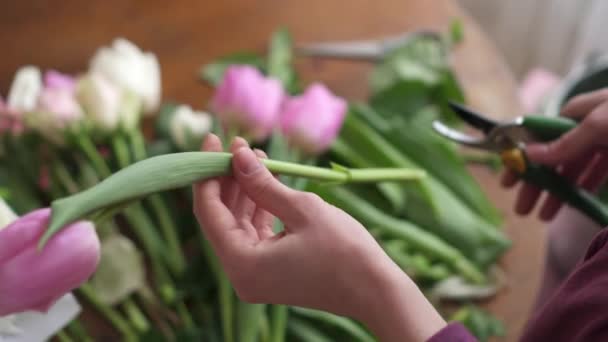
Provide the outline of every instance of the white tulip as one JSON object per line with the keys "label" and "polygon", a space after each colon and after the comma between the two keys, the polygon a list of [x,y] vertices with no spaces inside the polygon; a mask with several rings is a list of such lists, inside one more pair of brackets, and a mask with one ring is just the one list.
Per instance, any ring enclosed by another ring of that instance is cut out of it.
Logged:
{"label": "white tulip", "polygon": [[121,89],[109,81],[99,73],[92,72],[81,78],[78,83],[76,93],[76,97],[81,104],[87,117],[93,125],[101,130],[110,132],[115,130],[119,124],[119,109],[121,98]]}
{"label": "white tulip", "polygon": [[23,112],[33,111],[37,105],[38,98],[42,89],[42,81],[40,69],[34,66],[24,66],[17,71],[15,75],[8,94],[7,101],[7,106],[14,111]]}
{"label": "white tulip", "polygon": [[10,224],[12,222],[18,218],[17,216],[4,200],[0,197],[0,230],[4,228]]}
{"label": "white tulip", "polygon": [[161,90],[160,67],[157,58],[153,53],[143,52],[131,42],[123,38],[117,38],[111,47],[103,47],[99,49],[91,60],[90,67],[93,72],[97,72],[116,84],[129,90],[141,97],[145,112],[149,113],[155,111],[158,107],[160,102]]}
{"label": "white tulip", "polygon": [[212,127],[212,118],[208,113],[200,111],[193,111],[191,107],[185,105],[181,105],[176,108],[171,119],[169,130],[172,139],[178,148],[185,150],[195,147],[194,144],[198,144],[211,129]]}
{"label": "white tulip", "polygon": [[141,99],[131,91],[122,88],[109,80],[98,72],[91,72],[80,79],[77,86],[76,95],[84,109],[87,117],[96,129],[106,132],[112,132],[120,127],[126,130],[134,129],[139,122],[141,107]]}

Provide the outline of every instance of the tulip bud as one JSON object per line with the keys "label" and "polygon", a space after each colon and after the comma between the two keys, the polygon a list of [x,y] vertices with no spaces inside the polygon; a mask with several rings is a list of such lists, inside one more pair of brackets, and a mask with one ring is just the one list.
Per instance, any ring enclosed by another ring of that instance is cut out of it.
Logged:
{"label": "tulip bud", "polygon": [[250,66],[232,66],[227,69],[221,82],[218,86],[211,103],[212,109],[224,126],[237,129],[239,134],[260,141],[268,137],[278,120],[280,107],[284,97],[284,91],[279,80],[264,77],[258,70]]}
{"label": "tulip bud", "polygon": [[141,107],[141,101],[139,97],[132,92],[124,89],[106,79],[103,75],[95,72],[91,72],[80,79],[76,88],[76,95],[84,109],[88,120],[92,123],[95,128],[105,132],[112,132],[116,130],[120,127],[127,130],[134,129],[139,122]]}
{"label": "tulip bud", "polygon": [[347,104],[345,100],[339,97],[334,96],[324,85],[318,83],[310,85],[302,95],[290,98],[284,102],[281,120],[281,129],[286,138],[291,146],[309,155],[315,155],[323,152],[328,149],[337,136],[342,126],[346,114]]}
{"label": "tulip bud", "polygon": [[47,208],[34,211],[18,219],[0,231],[0,295],[0,316],[30,310],[45,311],[58,299],[66,293],[77,287],[89,278],[98,264],[100,251],[100,244],[92,223],[78,222],[67,227],[51,239],[41,252],[36,248],[39,239],[48,225],[51,210]]}
{"label": "tulip bud", "polygon": [[36,108],[38,99],[42,88],[41,72],[36,66],[24,66],[17,71],[10,88],[7,100],[8,108],[17,112],[26,112],[34,110]]}
{"label": "tulip bud", "polygon": [[4,228],[9,224],[18,218],[17,217],[17,216],[1,197],[0,198],[0,230]]}
{"label": "tulip bud", "polygon": [[176,146],[183,150],[190,150],[199,146],[202,140],[211,129],[212,125],[212,119],[210,115],[204,112],[198,111],[193,111],[191,107],[183,105],[176,107],[170,122],[170,134],[172,139]]}
{"label": "tulip bud", "polygon": [[160,67],[157,59],[155,55],[151,53],[143,53],[139,48],[129,41],[122,38],[114,40],[112,47],[103,47],[98,50],[92,59],[90,65],[91,71],[102,75],[110,81],[123,88],[132,92],[141,98],[144,111],[148,113],[155,111],[158,107],[160,102],[161,90]]}
{"label": "tulip bud", "polygon": [[[83,112],[79,104],[76,100],[74,92],[75,88],[73,78],[66,75],[60,75],[54,71],[55,75],[45,77],[49,82],[42,91],[38,99],[38,104],[36,110],[26,114],[26,122],[28,126],[35,130],[54,143],[61,144],[64,142],[64,132],[83,118]],[[63,80],[58,81],[59,75]]]}

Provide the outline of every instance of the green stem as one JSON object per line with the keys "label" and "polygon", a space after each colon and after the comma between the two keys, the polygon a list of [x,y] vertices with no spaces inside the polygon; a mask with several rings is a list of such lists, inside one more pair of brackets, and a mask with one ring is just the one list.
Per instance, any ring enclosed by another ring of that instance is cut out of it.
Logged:
{"label": "green stem", "polygon": [[109,177],[112,173],[108,165],[99,152],[95,146],[93,142],[87,134],[78,134],[75,138],[78,145],[82,150],[83,152],[91,162],[96,170],[101,176],[102,179]]}
{"label": "green stem", "polygon": [[72,320],[68,326],[68,331],[74,336],[77,341],[82,342],[94,342],[93,338],[89,335],[84,326],[80,321],[80,320],[76,318],[76,319]]}
{"label": "green stem", "polygon": [[104,304],[96,295],[93,289],[87,284],[83,284],[79,289],[79,293],[106,319],[121,333],[125,341],[137,341],[137,335],[131,328],[128,322],[116,311],[112,308]]}
{"label": "green stem", "polygon": [[206,257],[218,285],[218,298],[224,342],[234,342],[233,318],[234,298],[232,288],[228,278],[220,265],[216,255],[215,255],[211,246],[204,236],[201,228],[199,238],[201,248]]}
{"label": "green stem", "polygon": [[56,334],[58,341],[63,342],[73,342],[73,339],[68,335],[66,331],[62,330]]}
{"label": "green stem", "polygon": [[288,310],[288,306],[282,305],[272,305],[270,311],[271,319],[270,326],[271,324],[270,338],[270,342],[284,342],[287,326],[288,316],[289,312]]}
{"label": "green stem", "polygon": [[55,176],[57,180],[61,182],[68,194],[73,194],[79,191],[79,187],[77,183],[73,179],[69,172],[63,163],[59,160],[55,160],[52,164],[52,171]]}
{"label": "green stem", "polygon": [[167,259],[170,269],[177,275],[182,274],[186,268],[186,261],[177,232],[177,228],[174,223],[175,222],[171,217],[169,211],[162,198],[159,194],[155,194],[150,196],[147,201],[149,202],[155,214],[160,226],[161,232],[166,241],[169,251],[167,254]]}
{"label": "green stem", "polygon": [[400,181],[417,180],[424,178],[426,174],[423,170],[400,168],[379,168],[351,169],[337,165],[331,169],[308,165],[280,161],[268,159],[262,159],[262,161],[271,172],[291,176],[302,177],[321,181],[341,183],[354,182]]}
{"label": "green stem", "polygon": [[124,310],[131,323],[140,333],[144,333],[150,330],[150,326],[149,322],[144,314],[133,300],[132,298],[128,298],[121,304]]}

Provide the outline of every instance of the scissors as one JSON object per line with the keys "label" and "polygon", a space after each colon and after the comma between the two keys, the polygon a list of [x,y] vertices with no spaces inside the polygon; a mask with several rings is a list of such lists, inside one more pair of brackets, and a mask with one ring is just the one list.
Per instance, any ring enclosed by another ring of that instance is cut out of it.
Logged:
{"label": "scissors", "polygon": [[466,146],[500,154],[504,165],[514,171],[525,181],[551,193],[566,203],[582,212],[603,227],[608,226],[608,208],[593,195],[562,176],[549,167],[530,162],[526,157],[524,151],[525,144],[531,142],[547,142],[556,139],[576,126],[578,122],[562,117],[532,116],[523,116],[509,122],[497,122],[457,103],[449,103],[450,108],[464,121],[481,132],[480,136],[469,135],[451,128],[438,120],[433,121],[433,129],[446,138]]}
{"label": "scissors", "polygon": [[375,63],[383,60],[385,57],[396,49],[415,39],[422,38],[440,41],[442,38],[440,34],[436,32],[428,30],[419,30],[381,39],[371,40],[336,41],[330,42],[307,44],[296,46],[296,52],[301,55],[305,56],[359,61]]}

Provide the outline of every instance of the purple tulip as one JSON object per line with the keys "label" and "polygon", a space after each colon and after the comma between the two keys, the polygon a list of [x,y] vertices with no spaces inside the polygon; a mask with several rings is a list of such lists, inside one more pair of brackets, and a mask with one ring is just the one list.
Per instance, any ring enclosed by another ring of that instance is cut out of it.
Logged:
{"label": "purple tulip", "polygon": [[71,225],[59,233],[49,241],[42,251],[37,250],[37,243],[48,224],[51,211],[47,208],[34,211],[22,217],[0,230],[0,316],[29,310],[46,311],[58,299],[68,292],[77,287],[89,278],[96,268],[100,258],[100,244],[92,224],[87,222],[79,222]]}
{"label": "purple tulip", "polygon": [[284,102],[281,120],[281,129],[291,146],[309,155],[315,155],[324,152],[333,142],[337,136],[342,126],[346,114],[347,104],[345,100],[332,94],[324,85],[316,83],[309,86],[302,95],[290,98]]}
{"label": "purple tulip", "polygon": [[258,70],[250,66],[231,66],[226,71],[223,79],[217,88],[211,103],[212,109],[221,121],[225,128],[236,129],[238,134],[259,141],[264,140],[272,132],[278,121],[281,105],[284,98],[284,91],[279,80],[264,77]]}

